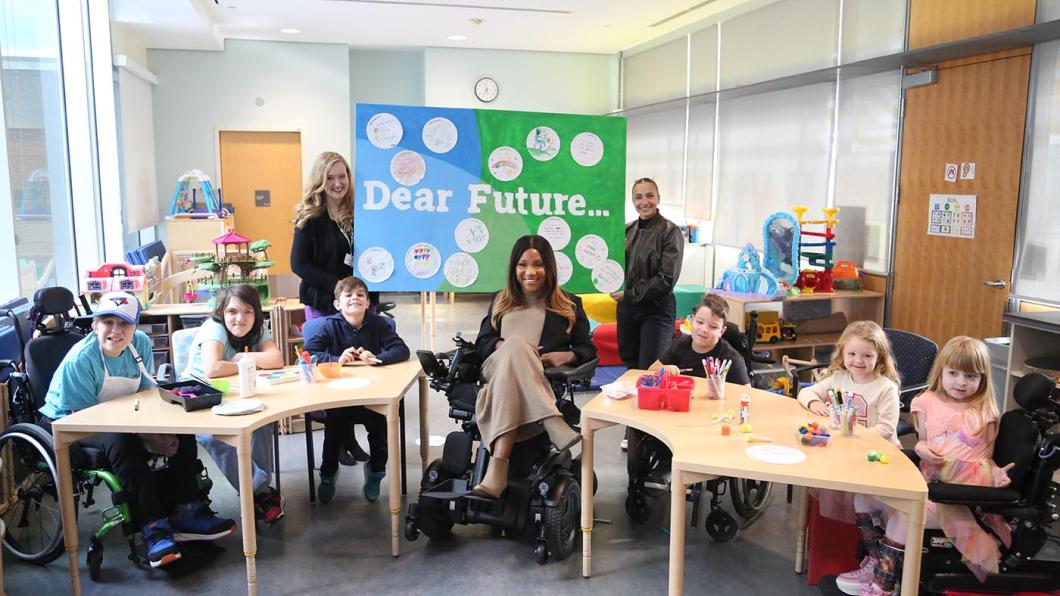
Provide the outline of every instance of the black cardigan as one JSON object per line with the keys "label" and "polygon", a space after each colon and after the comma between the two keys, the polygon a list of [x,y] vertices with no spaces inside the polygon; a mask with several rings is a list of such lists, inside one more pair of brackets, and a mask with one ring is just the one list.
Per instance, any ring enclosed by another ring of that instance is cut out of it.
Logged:
{"label": "black cardigan", "polygon": [[291,270],[302,279],[299,286],[299,298],[302,303],[309,306],[326,315],[337,312],[333,305],[334,299],[334,288],[339,280],[352,274],[352,266],[344,263],[348,255],[352,258],[350,242],[340,229],[326,214],[322,215],[307,221],[302,229],[295,228],[291,254]]}
{"label": "black cardigan", "polygon": [[[565,351],[574,351],[576,360],[571,365],[580,365],[596,356],[596,349],[590,338],[588,319],[582,305],[581,299],[575,295],[564,292],[575,305],[575,320],[570,332],[566,331],[568,320],[553,312],[547,310],[539,343],[542,353]],[[484,359],[493,353],[496,344],[500,339],[500,329],[494,328],[491,321],[493,302],[496,297],[495,293],[487,313],[481,324],[475,344],[479,356]],[[503,326],[503,315],[499,322]]]}

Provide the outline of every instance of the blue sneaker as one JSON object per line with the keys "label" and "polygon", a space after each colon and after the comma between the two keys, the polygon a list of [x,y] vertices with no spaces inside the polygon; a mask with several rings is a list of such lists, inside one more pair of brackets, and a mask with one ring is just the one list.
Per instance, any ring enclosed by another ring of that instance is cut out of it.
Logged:
{"label": "blue sneaker", "polygon": [[339,472],[336,470],[335,474],[329,475],[320,474],[320,481],[317,490],[317,496],[319,501],[323,504],[329,503],[333,500],[336,490],[336,478]]}
{"label": "blue sneaker", "polygon": [[155,568],[163,566],[178,560],[181,558],[178,545],[174,541],[170,526],[169,519],[161,518],[146,524],[141,531],[141,536],[147,551],[147,557],[150,563],[151,567]]}
{"label": "blue sneaker", "polygon": [[177,506],[177,513],[172,516],[171,521],[173,529],[173,539],[177,542],[200,540],[214,540],[223,536],[233,533],[236,525],[233,519],[218,518],[203,501],[199,501]]}
{"label": "blue sneaker", "polygon": [[363,495],[366,500],[370,502],[375,502],[380,496],[381,481],[386,475],[386,471],[372,472],[367,462],[364,466],[365,481],[363,489]]}

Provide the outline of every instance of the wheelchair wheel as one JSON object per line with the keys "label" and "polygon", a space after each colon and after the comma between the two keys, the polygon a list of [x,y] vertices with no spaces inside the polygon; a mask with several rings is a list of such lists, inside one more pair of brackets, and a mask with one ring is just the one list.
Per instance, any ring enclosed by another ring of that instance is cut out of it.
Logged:
{"label": "wheelchair wheel", "polygon": [[771,493],[772,483],[768,482],[736,478],[729,478],[730,493],[734,510],[747,522],[752,522],[762,513],[767,505]]}
{"label": "wheelchair wheel", "polygon": [[[33,424],[21,423],[10,426],[0,437],[0,449],[6,462],[10,465],[13,490],[2,503],[3,507],[2,517],[7,529],[3,545],[9,553],[27,562],[42,565],[50,563],[63,553],[63,534],[61,510],[58,498],[58,481],[51,436],[40,427]],[[75,494],[75,515],[77,510]]]}
{"label": "wheelchair wheel", "polygon": [[555,507],[546,507],[544,516],[545,530],[545,537],[549,556],[557,560],[563,560],[573,552],[578,537],[581,511],[580,507],[581,499],[579,484],[575,481],[568,484]]}
{"label": "wheelchair wheel", "polygon": [[631,521],[638,524],[646,521],[650,515],[650,508],[644,495],[638,492],[638,493],[629,494],[625,502],[625,506],[626,512]]}
{"label": "wheelchair wheel", "polygon": [[444,539],[450,536],[454,522],[446,518],[439,518],[434,515],[429,514],[425,515],[422,511],[418,511],[415,521],[415,527],[430,539],[435,540]]}
{"label": "wheelchair wheel", "polygon": [[721,542],[727,541],[735,537],[738,531],[739,527],[734,516],[722,509],[716,509],[707,514],[705,528],[709,536],[716,541]]}
{"label": "wheelchair wheel", "polygon": [[[579,484],[584,484],[581,477],[582,471],[582,462],[581,455],[580,455],[572,460],[572,471],[575,477],[579,482]],[[594,469],[593,474],[593,495],[595,496],[598,490],[598,478]]]}
{"label": "wheelchair wheel", "polygon": [[103,543],[98,539],[93,537],[87,552],[87,564],[89,571],[89,575],[92,581],[98,582],[100,580],[103,560]]}

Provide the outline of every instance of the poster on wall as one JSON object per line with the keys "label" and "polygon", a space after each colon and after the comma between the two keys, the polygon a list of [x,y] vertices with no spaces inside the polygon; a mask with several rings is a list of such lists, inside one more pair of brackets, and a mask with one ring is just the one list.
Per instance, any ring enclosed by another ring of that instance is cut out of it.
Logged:
{"label": "poster on wall", "polygon": [[976,195],[929,194],[929,202],[928,235],[969,239],[973,239],[975,235],[976,213]]}
{"label": "poster on wall", "polygon": [[503,287],[513,242],[520,236],[536,233],[548,239],[556,254],[559,281],[567,291],[578,293],[611,292],[623,288],[626,125],[624,118],[508,111],[357,104],[355,110],[354,272],[377,291],[411,291],[493,292]]}

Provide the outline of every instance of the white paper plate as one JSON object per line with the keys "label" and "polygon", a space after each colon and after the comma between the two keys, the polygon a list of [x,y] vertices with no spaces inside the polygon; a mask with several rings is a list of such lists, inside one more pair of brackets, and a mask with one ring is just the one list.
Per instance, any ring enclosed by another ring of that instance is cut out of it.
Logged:
{"label": "white paper plate", "polygon": [[359,389],[367,386],[371,384],[371,380],[363,378],[353,377],[344,377],[327,382],[327,387],[333,389],[348,390]]}
{"label": "white paper plate", "polygon": [[212,407],[213,414],[231,416],[248,414],[264,410],[265,406],[262,401],[255,399],[239,399],[217,405]]}
{"label": "white paper plate", "polygon": [[745,454],[752,459],[765,463],[788,465],[800,463],[806,459],[806,454],[800,450],[785,446],[769,445],[757,445],[746,448]]}

